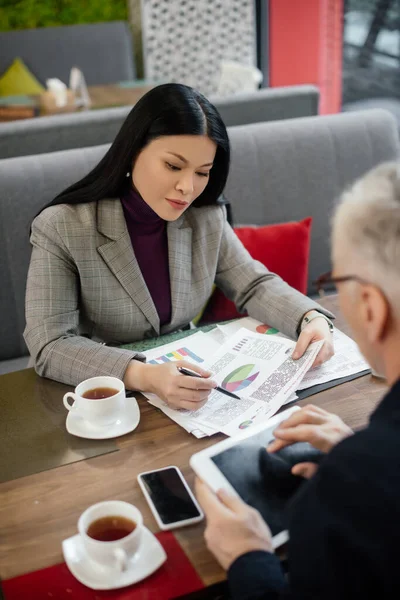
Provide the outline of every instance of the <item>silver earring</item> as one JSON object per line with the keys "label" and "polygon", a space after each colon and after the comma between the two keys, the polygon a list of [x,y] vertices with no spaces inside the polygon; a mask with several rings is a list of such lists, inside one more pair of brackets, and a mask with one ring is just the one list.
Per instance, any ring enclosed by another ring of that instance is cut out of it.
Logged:
{"label": "silver earring", "polygon": [[132,174],[128,171],[126,174],[126,178],[130,177],[131,175]]}

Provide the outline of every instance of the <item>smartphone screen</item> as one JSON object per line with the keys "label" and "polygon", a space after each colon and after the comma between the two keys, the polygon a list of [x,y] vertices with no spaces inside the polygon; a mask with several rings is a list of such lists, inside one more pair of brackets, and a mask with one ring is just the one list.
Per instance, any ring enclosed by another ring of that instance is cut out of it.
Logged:
{"label": "smartphone screen", "polygon": [[175,468],[168,468],[158,471],[141,474],[140,477],[151,500],[162,522],[166,525],[202,516],[188,492],[179,474]]}

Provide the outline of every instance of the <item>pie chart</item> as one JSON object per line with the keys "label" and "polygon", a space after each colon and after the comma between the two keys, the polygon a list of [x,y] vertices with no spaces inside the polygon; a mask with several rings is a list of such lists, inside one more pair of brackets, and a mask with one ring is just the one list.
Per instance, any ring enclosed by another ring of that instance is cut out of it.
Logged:
{"label": "pie chart", "polygon": [[240,367],[236,369],[230,373],[225,378],[222,383],[222,387],[228,391],[234,393],[244,389],[252,383],[253,383],[259,374],[256,365],[252,364],[248,364]]}
{"label": "pie chart", "polygon": [[277,329],[273,328],[268,325],[264,324],[257,326],[256,329],[257,332],[262,334],[273,335],[280,332]]}

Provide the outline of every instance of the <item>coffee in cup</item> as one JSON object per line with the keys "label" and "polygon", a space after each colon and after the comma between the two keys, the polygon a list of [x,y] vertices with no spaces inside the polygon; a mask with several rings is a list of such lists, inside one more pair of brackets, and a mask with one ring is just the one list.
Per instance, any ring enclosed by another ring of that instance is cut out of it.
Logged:
{"label": "coffee in cup", "polygon": [[123,501],[104,501],[90,507],[79,517],[78,528],[86,554],[92,560],[103,566],[118,572],[126,571],[130,561],[140,549],[143,527],[143,519],[141,513],[135,506]]}
{"label": "coffee in cup", "polygon": [[[82,382],[76,387],[74,392],[69,392],[64,395],[63,402],[68,411],[72,411],[91,424],[97,426],[103,426],[110,425],[116,422],[123,411],[125,407],[126,399],[124,383],[116,377],[100,376],[88,379]],[[71,406],[68,401],[69,397],[75,400]]]}
{"label": "coffee in cup", "polygon": [[87,535],[95,540],[107,542],[111,541],[115,541],[123,538],[130,534],[136,527],[136,523],[128,518],[116,515],[113,515],[100,518],[90,524],[87,530]]}
{"label": "coffee in cup", "polygon": [[102,399],[110,397],[115,395],[118,393],[118,389],[109,388],[101,387],[102,388],[98,388],[92,389],[87,391],[82,394],[82,397],[88,399]]}

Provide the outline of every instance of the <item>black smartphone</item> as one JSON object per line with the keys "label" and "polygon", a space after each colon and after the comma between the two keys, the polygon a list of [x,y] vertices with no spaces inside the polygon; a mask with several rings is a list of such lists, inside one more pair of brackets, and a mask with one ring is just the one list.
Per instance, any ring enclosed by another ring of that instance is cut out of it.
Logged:
{"label": "black smartphone", "polygon": [[170,466],[156,470],[140,473],[137,478],[140,486],[160,529],[167,530],[196,523],[203,519],[204,515],[188,485],[179,469],[175,466]]}

